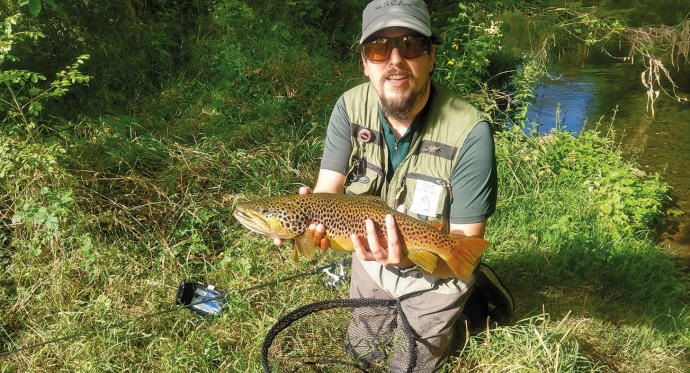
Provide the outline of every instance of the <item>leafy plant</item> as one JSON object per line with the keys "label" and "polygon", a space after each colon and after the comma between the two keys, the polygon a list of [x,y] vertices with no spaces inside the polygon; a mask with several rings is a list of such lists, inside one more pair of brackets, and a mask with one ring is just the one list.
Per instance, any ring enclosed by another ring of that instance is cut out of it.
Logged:
{"label": "leafy plant", "polygon": [[494,102],[495,97],[490,97],[487,81],[491,76],[489,69],[491,63],[501,49],[501,41],[502,35],[500,22],[491,18],[496,18],[491,14],[484,15],[481,21],[475,21],[477,4],[458,3],[458,14],[448,20],[449,27],[445,33],[445,42],[446,46],[442,52],[437,55],[437,71],[441,74],[440,79],[450,87],[462,95],[474,98],[476,103],[488,113],[497,108]]}
{"label": "leafy plant", "polygon": [[2,121],[9,124],[11,128],[24,130],[30,137],[32,132],[38,126],[37,119],[43,109],[43,105],[46,101],[64,96],[72,85],[87,83],[91,77],[80,72],[81,65],[90,57],[86,54],[78,57],[75,62],[64,69],[56,73],[55,79],[46,85],[42,83],[47,80],[43,74],[23,69],[5,68],[8,62],[18,63],[19,59],[11,53],[16,42],[28,39],[35,40],[44,36],[39,32],[28,31],[22,32],[13,32],[14,26],[21,20],[21,15],[14,15],[4,19],[3,26],[3,32],[0,36],[0,85],[5,89],[0,91],[0,113],[4,117]]}
{"label": "leafy plant", "polygon": [[27,6],[31,15],[35,17],[38,16],[42,9],[44,3],[54,9],[57,9],[57,4],[53,0],[19,0],[18,5],[21,6]]}

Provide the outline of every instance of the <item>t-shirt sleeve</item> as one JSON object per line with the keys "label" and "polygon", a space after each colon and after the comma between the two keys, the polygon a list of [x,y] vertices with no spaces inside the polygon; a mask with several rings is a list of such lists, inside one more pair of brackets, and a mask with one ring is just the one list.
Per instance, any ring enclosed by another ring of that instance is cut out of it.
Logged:
{"label": "t-shirt sleeve", "polygon": [[349,161],[352,150],[352,146],[350,130],[350,122],[346,110],[344,98],[340,97],[333,109],[328,125],[320,168],[335,171],[346,175],[349,168]]}
{"label": "t-shirt sleeve", "polygon": [[470,132],[460,150],[460,155],[452,171],[451,178],[452,202],[450,212],[450,222],[454,224],[461,224],[476,223],[485,220],[495,212],[498,186],[494,142],[491,126],[486,122],[480,122]]}

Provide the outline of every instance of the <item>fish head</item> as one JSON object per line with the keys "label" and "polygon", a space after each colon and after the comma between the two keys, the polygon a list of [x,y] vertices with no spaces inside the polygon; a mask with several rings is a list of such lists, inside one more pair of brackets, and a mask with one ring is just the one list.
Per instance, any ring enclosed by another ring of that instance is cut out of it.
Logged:
{"label": "fish head", "polygon": [[306,230],[309,223],[307,216],[303,213],[299,203],[288,198],[282,198],[276,197],[253,201],[238,203],[235,208],[233,215],[241,224],[252,231],[265,235],[286,239],[290,239],[302,234]]}

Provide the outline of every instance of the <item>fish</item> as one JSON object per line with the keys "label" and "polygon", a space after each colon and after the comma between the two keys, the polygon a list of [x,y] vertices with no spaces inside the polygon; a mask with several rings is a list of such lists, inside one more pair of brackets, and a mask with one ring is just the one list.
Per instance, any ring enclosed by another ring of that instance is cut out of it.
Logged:
{"label": "fish", "polygon": [[428,223],[391,209],[381,197],[365,195],[322,193],[312,193],[308,194],[282,195],[236,203],[233,215],[239,223],[251,231],[261,234],[288,240],[294,240],[294,258],[298,259],[298,253],[311,260],[317,248],[313,241],[313,234],[307,230],[311,223],[322,223],[325,228],[324,237],[328,239],[330,248],[338,251],[353,252],[355,248],[350,235],[355,234],[366,244],[365,220],[370,219],[374,222],[383,247],[387,246],[385,218],[388,213],[394,216],[402,242],[403,252],[411,261],[431,275],[436,269],[439,277],[454,277],[464,280],[469,279],[490,243],[482,238],[453,234],[447,234]]}

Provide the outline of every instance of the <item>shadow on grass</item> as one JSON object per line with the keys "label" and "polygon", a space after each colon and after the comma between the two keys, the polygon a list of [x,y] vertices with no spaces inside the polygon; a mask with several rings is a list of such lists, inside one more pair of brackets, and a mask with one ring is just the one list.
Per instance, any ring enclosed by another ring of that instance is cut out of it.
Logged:
{"label": "shadow on grass", "polygon": [[623,251],[609,251],[604,254],[591,250],[591,244],[575,241],[563,245],[553,252],[523,251],[488,259],[488,263],[497,271],[516,299],[515,321],[546,311],[554,317],[562,317],[569,312],[610,322],[616,324],[649,325],[664,333],[674,333],[690,329],[690,318],[681,316],[687,312],[690,299],[687,276],[673,258],[654,247],[630,247]]}

